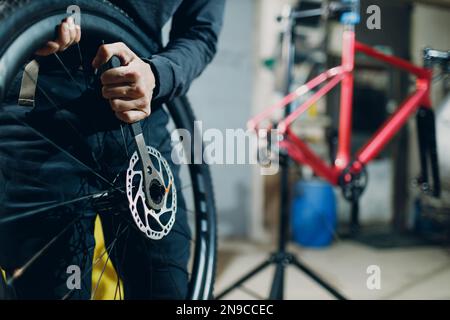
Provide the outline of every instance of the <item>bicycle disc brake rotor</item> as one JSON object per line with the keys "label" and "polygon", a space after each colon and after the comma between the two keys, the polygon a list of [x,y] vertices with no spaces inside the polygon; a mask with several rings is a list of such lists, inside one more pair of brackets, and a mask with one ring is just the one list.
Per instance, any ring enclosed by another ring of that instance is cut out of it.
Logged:
{"label": "bicycle disc brake rotor", "polygon": [[157,164],[154,168],[163,179],[167,188],[161,209],[155,210],[151,208],[147,205],[146,196],[144,190],[144,181],[142,169],[139,167],[140,161],[137,150],[130,159],[126,177],[126,189],[129,206],[134,221],[140,230],[149,238],[153,240],[160,240],[170,232],[174,224],[177,208],[177,195],[172,172],[169,165],[159,151],[154,148],[147,146],[148,153],[152,161]]}

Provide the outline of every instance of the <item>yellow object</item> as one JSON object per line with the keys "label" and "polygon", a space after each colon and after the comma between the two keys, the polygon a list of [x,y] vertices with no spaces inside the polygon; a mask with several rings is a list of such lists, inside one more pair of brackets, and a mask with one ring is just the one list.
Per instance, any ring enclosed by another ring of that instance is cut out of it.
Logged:
{"label": "yellow object", "polygon": [[[94,253],[93,262],[97,262],[92,271],[92,292],[94,300],[119,300],[121,295],[123,299],[123,287],[120,281],[120,295],[117,286],[118,276],[110,260],[107,253],[102,256],[99,261],[99,257],[105,252],[104,237],[100,218],[98,216],[95,223],[95,238],[96,244]],[[6,273],[0,268],[1,276],[6,280]],[[105,269],[102,276],[103,267]],[[106,267],[104,266],[107,261]]]}
{"label": "yellow object", "polygon": [[[95,225],[95,238],[96,244],[94,253],[93,262],[97,262],[92,271],[92,295],[94,300],[118,300],[120,297],[118,288],[116,291],[117,286],[118,276],[112,264],[110,259],[108,259],[108,254],[104,254],[102,258],[98,261],[99,258],[105,251],[104,237],[100,218],[97,217]],[[123,299],[123,287],[120,281],[120,292]],[[101,276],[102,272],[104,266],[105,270]],[[101,277],[100,282],[99,281],[100,275]],[[98,283],[98,288],[96,288]],[[105,268],[106,261],[107,263]]]}

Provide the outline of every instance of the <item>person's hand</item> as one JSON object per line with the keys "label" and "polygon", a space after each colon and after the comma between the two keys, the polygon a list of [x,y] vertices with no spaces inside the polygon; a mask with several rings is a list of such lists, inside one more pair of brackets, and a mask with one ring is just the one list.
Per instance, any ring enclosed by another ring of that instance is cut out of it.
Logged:
{"label": "person's hand", "polygon": [[133,123],[143,119],[149,116],[151,112],[151,103],[154,87],[155,89],[155,78],[150,65],[142,60],[123,43],[116,43],[112,44],[107,44],[100,47],[92,63],[93,68],[98,68],[109,61],[114,55],[120,58],[122,66],[117,68],[111,69],[103,73],[101,77],[102,87],[102,94],[105,99],[109,99],[112,109],[119,119],[127,123]]}
{"label": "person's hand", "polygon": [[56,40],[47,42],[45,46],[39,49],[35,54],[39,56],[48,56],[54,53],[66,50],[67,48],[76,43],[80,42],[81,38],[81,29],[79,25],[75,24],[73,17],[69,17],[64,19],[57,29],[58,38]]}

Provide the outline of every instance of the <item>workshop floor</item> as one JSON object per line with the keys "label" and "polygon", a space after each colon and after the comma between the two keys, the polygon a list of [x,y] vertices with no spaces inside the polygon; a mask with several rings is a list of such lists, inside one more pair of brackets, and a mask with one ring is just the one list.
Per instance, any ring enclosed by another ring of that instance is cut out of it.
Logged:
{"label": "workshop floor", "polygon": [[[300,259],[350,299],[450,299],[450,253],[448,249],[431,246],[423,246],[389,249],[377,249],[354,242],[343,240],[326,249],[320,250],[303,249],[295,245],[290,246],[291,251],[297,254]],[[216,291],[218,293],[249,270],[267,258],[270,248],[260,245],[248,244],[247,241],[226,241],[220,244],[218,272]],[[286,299],[331,299],[331,296],[294,267],[289,267],[287,272],[286,285]],[[225,298],[230,299],[255,299],[249,292],[255,293],[261,297],[267,297],[275,268],[271,267],[246,283],[244,290],[235,290]],[[372,265],[379,266],[381,272],[380,283],[382,287],[378,290],[369,290],[366,283],[369,276],[366,269]]]}

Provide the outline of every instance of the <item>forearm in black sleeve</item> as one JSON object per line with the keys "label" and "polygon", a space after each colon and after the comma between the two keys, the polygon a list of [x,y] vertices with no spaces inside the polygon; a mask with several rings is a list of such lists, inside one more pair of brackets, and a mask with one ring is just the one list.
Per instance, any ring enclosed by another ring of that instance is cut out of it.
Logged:
{"label": "forearm in black sleeve", "polygon": [[157,87],[153,99],[163,102],[186,93],[192,81],[201,74],[204,69],[212,60],[216,52],[219,32],[222,26],[225,0],[184,0],[173,17],[172,28],[170,35],[170,41],[163,51],[152,56],[149,60],[157,81]]}

